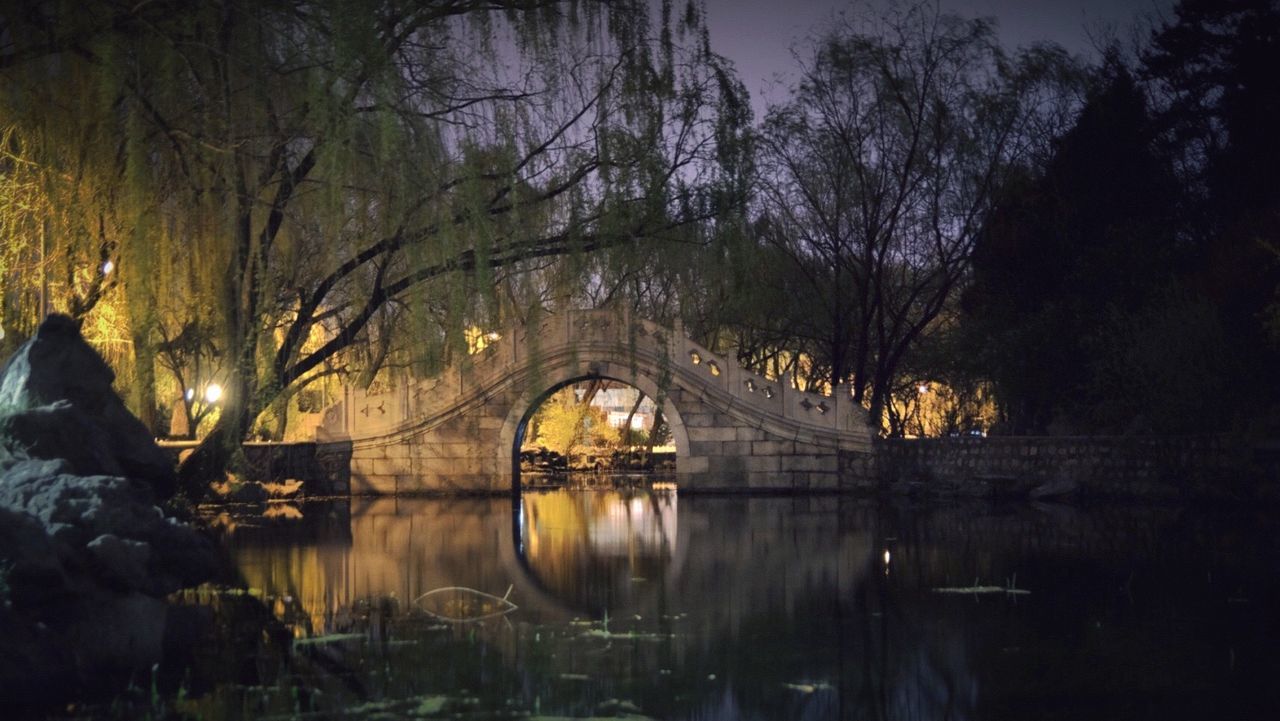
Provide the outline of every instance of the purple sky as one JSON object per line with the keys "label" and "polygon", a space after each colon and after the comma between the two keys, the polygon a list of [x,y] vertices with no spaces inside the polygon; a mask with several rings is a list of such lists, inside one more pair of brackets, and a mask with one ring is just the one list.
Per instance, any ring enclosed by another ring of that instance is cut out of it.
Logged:
{"label": "purple sky", "polygon": [[[839,11],[857,12],[868,5],[834,0],[705,0],[713,48],[733,61],[743,82],[751,93],[758,120],[767,102],[785,100],[786,75],[796,68],[790,49]],[[1169,15],[1173,0],[940,0],[943,10],[968,17],[988,17],[996,19],[1001,40],[1008,48],[1044,40],[1060,43],[1071,52],[1089,56],[1095,55],[1090,36],[1127,38],[1139,16]],[[872,7],[883,7],[883,0],[870,0]],[[778,75],[784,84],[780,87],[774,82]]]}

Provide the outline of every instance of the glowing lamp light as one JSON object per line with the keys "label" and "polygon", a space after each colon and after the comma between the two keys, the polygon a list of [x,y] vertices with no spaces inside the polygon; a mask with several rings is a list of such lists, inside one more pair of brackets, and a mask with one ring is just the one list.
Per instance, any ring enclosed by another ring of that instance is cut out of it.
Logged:
{"label": "glowing lamp light", "polygon": [[101,272],[103,276],[109,275],[113,272],[114,268],[114,262],[109,259],[102,264],[101,268]]}
{"label": "glowing lamp light", "polygon": [[490,342],[495,342],[501,339],[501,335],[497,332],[488,332],[484,337]]}
{"label": "glowing lamp light", "polygon": [[211,383],[206,387],[204,395],[206,401],[211,404],[217,402],[222,396],[223,390],[219,384],[215,383]]}
{"label": "glowing lamp light", "polygon": [[928,384],[921,384],[917,386],[918,393],[923,394],[927,393],[929,390]]}
{"label": "glowing lamp light", "polygon": [[195,392],[193,388],[188,388],[185,392],[184,397],[188,402],[194,400]]}

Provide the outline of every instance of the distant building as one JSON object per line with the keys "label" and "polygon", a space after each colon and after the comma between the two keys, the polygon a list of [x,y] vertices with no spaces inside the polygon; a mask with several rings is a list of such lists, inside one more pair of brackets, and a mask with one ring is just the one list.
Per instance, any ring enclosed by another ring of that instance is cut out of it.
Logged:
{"label": "distant building", "polygon": [[[604,410],[607,414],[609,424],[614,427],[622,428],[641,391],[629,386],[604,389],[598,392],[592,402],[593,406]],[[645,397],[631,420],[631,429],[636,430],[646,430],[652,428],[656,406],[651,398]]]}

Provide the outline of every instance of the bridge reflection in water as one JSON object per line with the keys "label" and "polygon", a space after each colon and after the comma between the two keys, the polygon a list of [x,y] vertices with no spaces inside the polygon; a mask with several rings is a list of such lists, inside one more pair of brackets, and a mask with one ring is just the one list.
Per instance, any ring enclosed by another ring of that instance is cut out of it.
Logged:
{"label": "bridge reflection in water", "polygon": [[667,586],[678,544],[676,495],[672,493],[624,493],[617,491],[586,493],[553,491],[523,493],[516,514],[517,555],[533,584],[567,608],[597,617],[635,606],[640,598]]}
{"label": "bridge reflection in water", "polygon": [[407,610],[410,601],[438,587],[463,586],[501,596],[508,589],[525,614],[541,621],[643,614],[659,606],[681,610],[706,609],[718,619],[737,618],[761,602],[798,592],[850,593],[874,556],[869,528],[853,524],[832,537],[839,499],[834,497],[713,499],[678,499],[671,492],[558,490],[525,493],[513,498],[355,498],[350,501],[307,504],[300,520],[277,522],[244,518],[228,539],[247,585],[289,600],[297,619],[307,621],[296,629],[299,635],[332,631],[335,618],[361,600],[392,599]]}
{"label": "bridge reflection in water", "polygon": [[[1263,681],[1280,667],[1274,650],[1280,642],[1272,611],[1280,601],[1276,576],[1264,572],[1279,554],[1277,523],[1257,517],[1200,517],[1178,509],[1078,509],[1043,507],[878,508],[840,497],[681,497],[670,494],[558,491],[513,498],[359,499],[301,506],[302,519],[270,521],[243,519],[226,541],[245,579],[296,635],[353,634],[325,644],[296,646],[297,659],[319,654],[325,668],[296,682],[324,692],[306,701],[321,712],[399,703],[428,694],[464,698],[479,715],[512,711],[591,716],[609,699],[626,700],[651,718],[690,719],[783,718],[1042,718],[1050,699],[1059,717],[1189,718],[1248,714],[1280,700]],[[458,585],[501,597],[508,591],[519,610],[474,624],[444,624],[413,607],[412,600],[432,589]],[[1029,588],[1030,596],[943,594],[933,589],[977,581]],[[240,707],[242,687],[220,686],[193,711]]]}

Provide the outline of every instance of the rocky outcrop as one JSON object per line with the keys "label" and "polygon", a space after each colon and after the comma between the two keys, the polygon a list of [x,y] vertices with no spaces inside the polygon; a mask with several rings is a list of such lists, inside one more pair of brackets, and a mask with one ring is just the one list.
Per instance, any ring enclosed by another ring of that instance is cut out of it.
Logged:
{"label": "rocky outcrop", "polygon": [[158,448],[145,426],[131,414],[112,387],[114,373],[96,352],[83,340],[73,319],[54,314],[41,324],[34,338],[26,343],[8,360],[0,374],[0,443],[6,453],[16,458],[67,459],[75,473],[117,475],[148,484],[158,498],[168,498],[175,490],[175,470],[165,454]]}
{"label": "rocky outcrop", "polygon": [[46,703],[130,673],[149,669],[162,655],[169,611],[164,596],[212,577],[219,567],[215,545],[208,537],[166,515],[156,503],[174,489],[172,465],[110,387],[114,374],[81,337],[71,319],[53,315],[0,371],[0,703]]}

